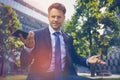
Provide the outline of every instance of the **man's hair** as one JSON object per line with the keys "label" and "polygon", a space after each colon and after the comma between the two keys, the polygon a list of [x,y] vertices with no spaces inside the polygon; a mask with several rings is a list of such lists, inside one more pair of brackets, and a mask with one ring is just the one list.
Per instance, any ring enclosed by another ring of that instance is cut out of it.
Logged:
{"label": "man's hair", "polygon": [[54,8],[60,10],[65,14],[66,13],[66,9],[64,5],[60,3],[53,3],[53,4],[49,6],[48,10],[48,14],[51,10],[52,9]]}

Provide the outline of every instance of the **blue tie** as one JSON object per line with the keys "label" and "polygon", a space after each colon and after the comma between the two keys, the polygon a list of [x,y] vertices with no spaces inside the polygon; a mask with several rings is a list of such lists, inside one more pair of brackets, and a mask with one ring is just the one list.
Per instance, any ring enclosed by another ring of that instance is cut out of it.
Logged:
{"label": "blue tie", "polygon": [[62,72],[61,63],[61,52],[60,41],[60,37],[59,39],[60,32],[56,32],[54,33],[55,37],[55,53],[54,51],[55,55],[55,80],[62,80],[62,75],[61,70]]}

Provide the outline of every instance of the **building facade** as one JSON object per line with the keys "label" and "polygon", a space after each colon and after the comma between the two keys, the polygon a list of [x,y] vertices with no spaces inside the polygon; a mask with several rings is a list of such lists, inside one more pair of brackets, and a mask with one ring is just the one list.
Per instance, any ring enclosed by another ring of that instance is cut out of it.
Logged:
{"label": "building facade", "polygon": [[48,25],[48,23],[47,14],[42,11],[40,11],[40,10],[25,2],[23,1],[25,0],[0,0],[0,3],[10,6],[15,10],[22,25],[22,29],[25,31],[33,30],[42,28]]}

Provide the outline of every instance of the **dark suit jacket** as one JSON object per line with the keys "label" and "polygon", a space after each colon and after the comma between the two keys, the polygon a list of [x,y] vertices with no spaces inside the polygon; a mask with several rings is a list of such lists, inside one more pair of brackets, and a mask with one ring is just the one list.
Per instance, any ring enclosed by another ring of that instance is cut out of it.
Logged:
{"label": "dark suit jacket", "polygon": [[[49,68],[52,56],[52,51],[51,42],[50,33],[48,27],[46,28],[41,30],[35,31],[35,46],[31,53],[29,55],[24,49],[21,55],[21,66],[24,67],[29,67],[27,66],[31,64],[30,68],[30,72],[28,73],[33,74],[41,74],[45,73],[48,69]],[[80,56],[78,56],[74,49],[73,44],[73,38],[69,35],[66,33],[62,31],[62,34],[65,42],[66,52],[67,56],[66,54],[66,62],[64,70],[65,74],[76,75],[76,73],[75,69],[74,64],[77,65],[82,65],[87,67],[86,62],[86,58],[84,58]]]}

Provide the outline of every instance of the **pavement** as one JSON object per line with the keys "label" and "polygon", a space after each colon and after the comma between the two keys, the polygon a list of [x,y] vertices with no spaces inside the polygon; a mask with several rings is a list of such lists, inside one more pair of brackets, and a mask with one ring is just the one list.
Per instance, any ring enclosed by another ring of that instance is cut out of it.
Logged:
{"label": "pavement", "polygon": [[78,73],[79,76],[83,76],[88,77],[92,79],[103,79],[101,80],[106,79],[108,80],[111,79],[117,80],[115,79],[119,80],[118,79],[120,80],[120,74],[112,74],[109,76],[97,76],[91,77],[91,74],[87,73]]}

